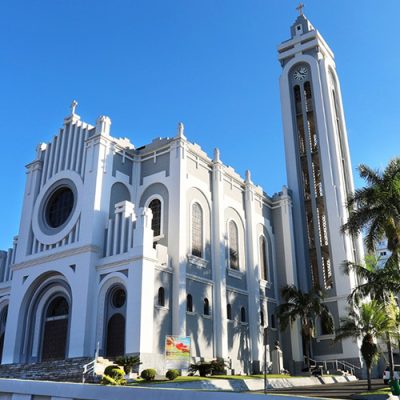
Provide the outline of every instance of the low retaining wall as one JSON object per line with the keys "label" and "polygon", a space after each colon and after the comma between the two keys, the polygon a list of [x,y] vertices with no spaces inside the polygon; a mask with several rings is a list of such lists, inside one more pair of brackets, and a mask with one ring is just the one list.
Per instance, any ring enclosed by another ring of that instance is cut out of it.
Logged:
{"label": "low retaining wall", "polygon": [[[157,387],[180,389],[203,390],[217,390],[241,392],[246,391],[256,391],[264,389],[264,383],[263,379],[208,379],[210,380],[186,382],[173,382],[157,384]],[[335,376],[313,377],[305,377],[283,378],[267,379],[267,389],[289,388],[343,382],[355,381],[358,378],[348,375],[350,376]]]}
{"label": "low retaining wall", "polygon": [[[188,400],[188,391],[176,389],[158,389],[155,387],[148,388],[132,387],[118,387],[84,384],[37,381],[18,380],[0,379],[0,400],[116,400],[114,399],[123,400]],[[202,392],[190,391],[190,400],[254,400],[256,396],[262,396],[265,400],[265,395],[261,394],[259,395],[255,394],[220,392]],[[290,396],[279,396],[279,400],[292,399]]]}
{"label": "low retaining wall", "polygon": [[[155,385],[151,387],[116,387],[97,385],[58,382],[0,379],[0,400],[108,400],[112,399],[125,400],[184,400],[188,399],[188,393],[185,389],[193,389],[201,391],[190,391],[190,400],[211,400],[215,398],[219,400],[254,400],[255,394],[220,392],[208,392],[200,390],[213,390],[238,391],[263,390],[263,379],[232,380],[225,380],[217,379],[204,381]],[[353,380],[354,377],[326,377],[320,378],[306,377],[304,378],[270,379],[268,383],[270,388],[304,386],[327,383],[342,382]],[[293,397],[279,395],[279,400],[290,399]],[[197,388],[189,386],[195,383],[199,384]],[[276,397],[270,395],[267,397]]]}

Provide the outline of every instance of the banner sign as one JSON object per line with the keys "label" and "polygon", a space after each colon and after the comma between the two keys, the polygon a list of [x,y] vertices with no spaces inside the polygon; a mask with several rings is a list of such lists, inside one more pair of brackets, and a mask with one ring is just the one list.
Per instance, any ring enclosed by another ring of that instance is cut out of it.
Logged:
{"label": "banner sign", "polygon": [[191,341],[190,337],[180,336],[173,336],[167,335],[165,342],[165,353],[166,369],[187,369],[190,364],[190,351]]}

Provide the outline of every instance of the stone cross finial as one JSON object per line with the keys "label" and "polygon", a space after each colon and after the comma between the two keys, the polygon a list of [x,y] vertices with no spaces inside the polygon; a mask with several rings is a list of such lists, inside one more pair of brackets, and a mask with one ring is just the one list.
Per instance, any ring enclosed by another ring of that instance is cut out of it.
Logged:
{"label": "stone cross finial", "polygon": [[214,151],[214,160],[212,161],[216,162],[219,162],[220,160],[220,152],[218,148],[215,148]]}
{"label": "stone cross finial", "polygon": [[245,173],[245,181],[248,183],[252,182],[251,181],[251,174],[250,170],[246,170]]}
{"label": "stone cross finial", "polygon": [[178,127],[178,137],[184,137],[184,124],[181,122],[179,122]]}
{"label": "stone cross finial", "polygon": [[299,15],[303,15],[303,12],[304,4],[300,2],[298,6],[298,7],[295,8],[299,11]]}
{"label": "stone cross finial", "polygon": [[78,104],[79,103],[75,100],[73,100],[71,104],[71,114],[74,115],[76,110],[76,108]]}

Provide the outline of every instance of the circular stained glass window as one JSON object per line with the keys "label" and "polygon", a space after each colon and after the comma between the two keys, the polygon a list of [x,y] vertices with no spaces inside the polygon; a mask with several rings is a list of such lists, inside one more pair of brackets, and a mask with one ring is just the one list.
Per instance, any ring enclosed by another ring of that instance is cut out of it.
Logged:
{"label": "circular stained glass window", "polygon": [[64,224],[67,220],[71,213],[73,209],[74,203],[74,196],[72,191],[68,186],[59,188],[50,196],[46,206],[45,215],[46,221],[48,225],[52,228],[57,228]]}
{"label": "circular stained glass window", "polygon": [[119,308],[121,307],[125,304],[126,296],[125,290],[118,288],[113,292],[111,302],[112,300],[112,304],[115,308]]}

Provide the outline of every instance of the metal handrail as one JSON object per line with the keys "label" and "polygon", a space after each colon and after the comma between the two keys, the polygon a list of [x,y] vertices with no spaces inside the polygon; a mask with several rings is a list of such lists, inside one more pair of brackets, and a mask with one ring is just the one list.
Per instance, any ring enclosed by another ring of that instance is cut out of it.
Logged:
{"label": "metal handrail", "polygon": [[[339,370],[339,366],[341,367],[340,369],[344,370],[348,370],[353,375],[355,374],[355,370],[360,370],[361,368],[344,360],[336,360],[338,359],[332,360],[315,360],[309,357],[308,358],[309,362],[310,360],[310,367],[320,367],[325,372],[329,370],[329,366],[333,367],[337,370]],[[305,359],[307,358],[306,356]]]}
{"label": "metal handrail", "polygon": [[95,369],[96,365],[99,355],[99,342],[97,342],[96,348],[94,356],[94,360],[91,361],[83,366],[82,379],[82,383],[85,383],[85,378],[86,374],[95,374]]}

